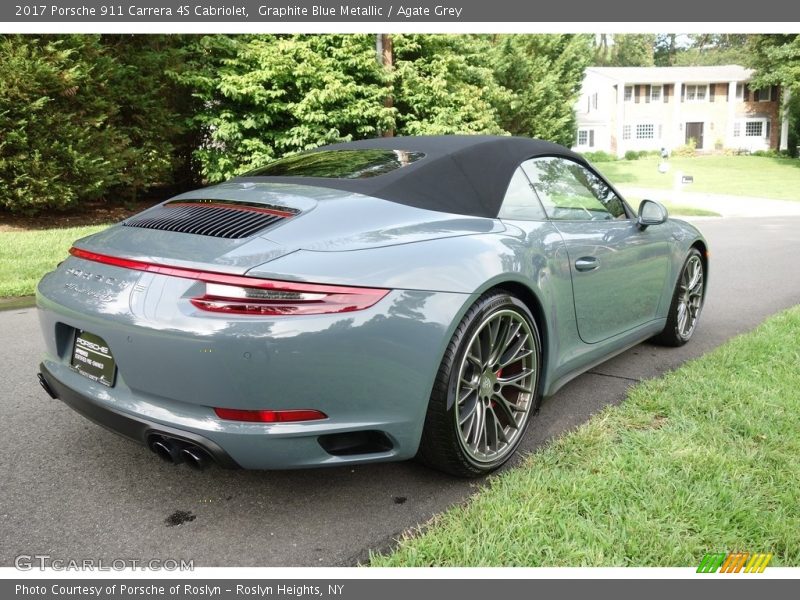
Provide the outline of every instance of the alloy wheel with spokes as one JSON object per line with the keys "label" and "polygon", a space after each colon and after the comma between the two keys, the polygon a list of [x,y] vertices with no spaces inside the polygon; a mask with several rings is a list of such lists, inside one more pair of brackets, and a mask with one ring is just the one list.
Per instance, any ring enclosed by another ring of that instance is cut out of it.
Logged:
{"label": "alloy wheel with spokes", "polygon": [[456,395],[457,400],[455,415],[461,443],[472,460],[479,463],[492,463],[500,459],[513,448],[531,409],[537,369],[536,351],[532,331],[525,318],[514,310],[506,309],[488,315],[472,336],[460,364]]}
{"label": "alloy wheel with spokes", "polygon": [[677,309],[677,333],[682,337],[688,339],[694,331],[702,304],[703,294],[703,267],[699,256],[693,255],[686,261],[679,284],[679,292]]}
{"label": "alloy wheel with spokes", "polygon": [[661,333],[654,337],[653,341],[670,346],[680,346],[688,342],[695,331],[704,302],[705,286],[705,264],[698,248],[691,248],[684,262],[675,287],[665,326]]}
{"label": "alloy wheel with spokes", "polygon": [[541,347],[537,324],[528,307],[518,298],[502,290],[495,290],[484,294],[469,308],[456,329],[446,351],[438,372],[429,404],[417,458],[430,465],[458,476],[472,477],[488,473],[502,465],[513,455],[537,406],[541,365]]}

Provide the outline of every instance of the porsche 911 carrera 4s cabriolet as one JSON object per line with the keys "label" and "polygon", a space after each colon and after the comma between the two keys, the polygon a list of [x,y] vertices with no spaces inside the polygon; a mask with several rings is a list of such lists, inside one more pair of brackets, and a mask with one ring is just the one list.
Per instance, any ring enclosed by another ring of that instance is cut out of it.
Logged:
{"label": "porsche 911 carrera 4s cabriolet", "polygon": [[692,338],[702,308],[708,273],[707,243],[694,226],[669,218],[663,205],[644,199],[637,213],[583,157],[552,143],[516,137],[443,136],[384,138],[332,145],[284,158],[222,184],[182,194],[75,243],[68,258],[39,282],[36,299],[47,348],[38,375],[45,390],[95,422],[145,445],[167,461],[202,468],[210,464],[251,469],[280,469],[419,458],[429,465],[459,476],[476,476],[495,470],[512,456],[540,402],[582,372],[648,338],[677,347]]}

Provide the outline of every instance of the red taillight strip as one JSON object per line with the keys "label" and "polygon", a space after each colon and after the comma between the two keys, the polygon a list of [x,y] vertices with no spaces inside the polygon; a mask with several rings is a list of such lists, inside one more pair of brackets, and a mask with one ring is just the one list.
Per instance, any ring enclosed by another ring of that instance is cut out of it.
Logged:
{"label": "red taillight strip", "polygon": [[232,210],[252,212],[264,213],[287,218],[293,217],[297,213],[273,209],[225,203],[201,202],[183,202],[177,201],[166,204],[165,207],[189,207],[212,208],[223,208]]}
{"label": "red taillight strip", "polygon": [[326,419],[327,415],[318,410],[308,409],[272,410],[254,410],[240,409],[214,408],[215,414],[221,419],[234,421],[268,423],[287,423],[309,421]]}
{"label": "red taillight strip", "polygon": [[72,256],[91,261],[129,269],[207,282],[262,289],[343,295],[374,296],[373,304],[382,298],[388,293],[387,289],[291,282],[256,278],[166,265],[116,257],[84,250],[74,247],[68,251]]}

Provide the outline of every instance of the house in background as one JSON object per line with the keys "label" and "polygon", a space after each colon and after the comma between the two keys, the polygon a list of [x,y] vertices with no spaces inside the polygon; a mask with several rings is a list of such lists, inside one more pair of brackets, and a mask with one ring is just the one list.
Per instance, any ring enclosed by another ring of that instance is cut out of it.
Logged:
{"label": "house in background", "polygon": [[577,138],[573,149],[580,152],[601,150],[621,157],[629,150],[672,150],[687,145],[693,138],[698,152],[706,153],[725,150],[750,151],[788,148],[788,119],[782,118],[780,91],[778,86],[753,90],[748,84],[754,71],[737,65],[688,67],[591,67],[586,69],[580,98],[576,106]]}

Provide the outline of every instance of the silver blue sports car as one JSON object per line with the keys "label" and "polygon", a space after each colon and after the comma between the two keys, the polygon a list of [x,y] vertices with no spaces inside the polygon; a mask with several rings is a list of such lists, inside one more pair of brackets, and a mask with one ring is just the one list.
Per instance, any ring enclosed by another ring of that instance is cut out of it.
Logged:
{"label": "silver blue sports car", "polygon": [[45,390],[95,422],[143,444],[165,460],[201,469],[210,464],[251,469],[294,468],[419,458],[427,464],[459,476],[476,476],[498,468],[514,453],[541,400],[587,369],[649,338],[674,346],[686,343],[695,331],[708,279],[707,242],[691,224],[669,218],[663,206],[645,199],[636,214],[612,186],[578,154],[548,142],[514,137],[444,136],[384,138],[332,145],[276,161],[226,183],[182,194],[74,244],[69,257],[39,282],[37,300],[46,349],[38,377]]}

